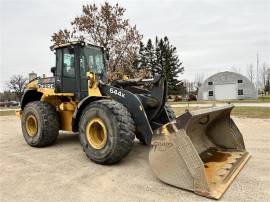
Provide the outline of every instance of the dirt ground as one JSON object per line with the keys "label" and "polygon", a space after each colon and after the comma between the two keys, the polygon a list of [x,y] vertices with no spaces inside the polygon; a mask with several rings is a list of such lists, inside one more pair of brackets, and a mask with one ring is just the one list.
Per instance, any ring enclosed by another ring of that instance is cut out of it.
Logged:
{"label": "dirt ground", "polygon": [[[56,143],[52,146],[40,149],[29,147],[25,142],[20,127],[20,121],[14,116],[0,116],[0,167],[1,171],[0,180],[0,201],[186,201],[208,201],[208,199],[196,195],[190,192],[175,188],[164,184],[155,178],[152,173],[148,164],[148,147],[144,146],[137,142],[135,144],[133,150],[121,163],[111,166],[106,166],[98,165],[88,160],[82,150],[77,137],[73,135],[65,136],[61,135]],[[240,173],[223,197],[220,201],[269,201],[270,197],[270,120],[261,119],[233,118],[244,135],[247,149],[252,155],[252,157]]]}

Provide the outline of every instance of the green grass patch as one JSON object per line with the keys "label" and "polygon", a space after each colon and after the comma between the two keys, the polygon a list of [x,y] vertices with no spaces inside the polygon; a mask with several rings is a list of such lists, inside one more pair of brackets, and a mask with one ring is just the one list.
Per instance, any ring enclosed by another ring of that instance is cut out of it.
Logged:
{"label": "green grass patch", "polygon": [[0,111],[0,116],[7,116],[14,115],[15,117],[15,110],[13,111],[14,110],[10,110],[8,111]]}
{"label": "green grass patch", "polygon": [[[179,116],[186,112],[186,110],[193,111],[201,109],[203,109],[203,107],[173,107],[174,113],[175,111],[176,116]],[[205,108],[207,108],[206,106]]]}
{"label": "green grass patch", "polygon": [[267,96],[262,96],[257,99],[261,102],[270,102],[270,95],[265,95]]}
{"label": "green grass patch", "polygon": [[170,104],[189,104],[187,103],[192,104],[204,104],[221,103],[229,103],[227,102],[234,103],[269,103],[270,101],[270,96],[268,95],[264,96],[261,96],[257,99],[249,99],[237,100],[233,100],[217,101],[183,101],[175,102],[169,101]]}
{"label": "green grass patch", "polygon": [[240,117],[255,118],[269,119],[270,117],[270,108],[268,107],[235,107],[233,111],[232,110],[232,115]]}
{"label": "green grass patch", "polygon": [[[240,117],[245,118],[254,118],[269,119],[270,117],[270,108],[268,107],[235,107],[232,112],[232,116]],[[206,107],[175,107],[173,109],[175,112],[177,117],[178,116],[182,114],[187,110],[191,111],[208,108]]]}

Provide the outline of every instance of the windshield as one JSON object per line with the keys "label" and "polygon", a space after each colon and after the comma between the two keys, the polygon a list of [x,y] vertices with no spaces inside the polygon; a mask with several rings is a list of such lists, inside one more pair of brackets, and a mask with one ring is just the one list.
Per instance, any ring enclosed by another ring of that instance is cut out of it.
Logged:
{"label": "windshield", "polygon": [[82,48],[82,51],[80,55],[80,67],[81,77],[86,77],[86,72],[90,70],[93,71],[101,77],[105,77],[105,67],[103,53],[102,49],[98,47],[90,46],[84,46],[86,47]]}

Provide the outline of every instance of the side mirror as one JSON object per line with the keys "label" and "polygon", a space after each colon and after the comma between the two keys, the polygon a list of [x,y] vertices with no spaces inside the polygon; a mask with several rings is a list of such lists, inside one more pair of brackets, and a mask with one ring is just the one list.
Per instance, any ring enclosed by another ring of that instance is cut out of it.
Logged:
{"label": "side mirror", "polygon": [[51,74],[52,72],[54,76],[55,75],[56,69],[56,67],[51,67]]}

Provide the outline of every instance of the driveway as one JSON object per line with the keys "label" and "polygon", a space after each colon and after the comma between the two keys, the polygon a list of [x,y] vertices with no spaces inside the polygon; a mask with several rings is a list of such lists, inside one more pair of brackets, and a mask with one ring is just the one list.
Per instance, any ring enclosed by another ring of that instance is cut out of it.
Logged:
{"label": "driveway", "polygon": [[[25,143],[20,126],[20,121],[14,116],[0,116],[0,167],[1,171],[0,180],[0,201],[6,202],[17,201],[110,201],[208,201],[214,201],[174,187],[165,184],[159,181],[153,174],[148,164],[148,154],[149,148],[136,141],[132,152],[118,164],[110,166],[106,166],[98,165],[90,161],[85,155],[81,147],[76,135],[60,135],[56,143],[50,147],[42,148],[32,148]],[[235,118],[234,119],[244,136],[247,149],[252,155],[252,157],[226,192],[221,201],[269,201],[270,195],[270,174],[269,170],[270,164],[270,149],[269,144],[270,128],[269,119],[261,119]]]}

